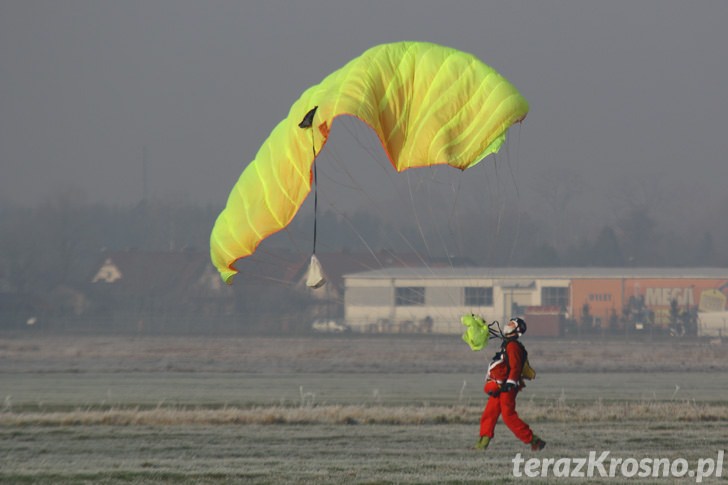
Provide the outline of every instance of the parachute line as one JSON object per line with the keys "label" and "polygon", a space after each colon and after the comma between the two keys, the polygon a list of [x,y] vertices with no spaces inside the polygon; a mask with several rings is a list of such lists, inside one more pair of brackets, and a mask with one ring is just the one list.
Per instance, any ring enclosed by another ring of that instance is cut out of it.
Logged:
{"label": "parachute line", "polygon": [[[336,154],[334,147],[330,147],[329,153],[331,154],[331,158],[347,177],[356,190],[361,193],[371,206],[381,215],[387,215],[390,211],[375,200],[371,192],[367,190],[361,185],[350,171]],[[422,265],[431,271],[430,267],[426,260],[402,231],[395,226],[393,229],[399,238],[419,260]],[[376,163],[384,172],[390,182],[395,189],[394,192],[401,200],[403,208],[408,205],[399,190],[397,190],[392,178],[395,174],[389,172],[391,169],[392,165],[387,163]],[[346,125],[346,129],[357,142],[369,155],[373,159],[379,162],[375,151],[362,142],[359,136]],[[332,204],[333,211],[346,219],[346,216],[335,209]],[[359,239],[363,239],[362,235],[358,234]],[[417,209],[412,205],[413,211]],[[354,117],[358,121],[363,121],[355,117]],[[366,133],[370,133],[369,129]]]}
{"label": "parachute line", "polygon": [[411,183],[411,179],[408,173],[407,181],[409,196],[409,200],[412,210],[414,218],[417,228],[426,250],[428,257],[432,258],[432,253],[430,249],[423,231],[414,199],[413,194]]}
{"label": "parachute line", "polygon": [[313,173],[314,195],[314,216],[313,237],[313,241],[312,254],[316,255],[317,231],[317,223],[318,201],[318,188],[317,175],[316,150],[314,142],[314,137],[313,130],[311,130],[312,147],[313,155]]}

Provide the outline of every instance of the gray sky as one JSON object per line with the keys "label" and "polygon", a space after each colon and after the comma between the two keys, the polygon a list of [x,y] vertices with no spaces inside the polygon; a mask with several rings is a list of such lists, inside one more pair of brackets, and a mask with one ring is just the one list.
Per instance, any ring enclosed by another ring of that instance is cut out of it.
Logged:
{"label": "gray sky", "polygon": [[0,0],[0,200],[31,205],[61,190],[78,187],[91,202],[134,203],[142,197],[142,152],[147,152],[149,195],[222,204],[239,174],[300,92],[373,45],[400,40],[432,41],[471,52],[506,76],[530,102],[531,112],[516,136],[517,160],[513,173],[523,191],[538,191],[540,180],[582,176],[590,190],[614,183],[656,185],[678,192],[683,182],[692,196],[682,200],[719,200],[728,177],[728,93],[728,2],[655,0],[633,1],[357,1],[329,0],[282,1],[118,0]]}

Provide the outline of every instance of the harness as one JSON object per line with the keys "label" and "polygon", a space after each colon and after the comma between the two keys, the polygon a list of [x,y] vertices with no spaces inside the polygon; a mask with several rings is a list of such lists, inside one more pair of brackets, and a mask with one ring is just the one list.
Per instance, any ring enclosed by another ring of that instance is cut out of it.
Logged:
{"label": "harness", "polygon": [[536,372],[531,367],[528,362],[528,353],[524,345],[519,340],[511,340],[503,339],[501,346],[501,350],[495,354],[491,363],[488,369],[488,376],[486,380],[495,382],[502,386],[502,382],[490,377],[490,370],[494,367],[501,363],[504,363],[506,367],[506,376],[510,375],[511,367],[510,366],[508,354],[506,350],[507,345],[511,342],[515,342],[521,350],[523,357],[523,366],[520,377],[525,378],[530,380],[535,378]]}

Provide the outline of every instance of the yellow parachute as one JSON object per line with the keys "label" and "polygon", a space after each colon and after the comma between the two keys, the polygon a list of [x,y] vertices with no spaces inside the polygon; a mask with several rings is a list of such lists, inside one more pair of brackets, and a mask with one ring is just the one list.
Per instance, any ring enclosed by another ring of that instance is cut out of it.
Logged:
{"label": "yellow parachute", "polygon": [[528,111],[528,103],[506,79],[472,55],[450,48],[425,42],[402,42],[375,46],[328,76],[320,83],[307,89],[291,107],[288,117],[278,124],[260,148],[255,158],[244,170],[229,196],[226,206],[219,216],[212,231],[210,245],[212,262],[228,285],[236,273],[235,262],[252,254],[261,241],[289,224],[311,190],[313,161],[327,141],[333,120],[339,115],[350,115],[359,118],[375,131],[395,169],[400,172],[410,168],[446,164],[464,170],[500,148],[511,125],[524,119]]}

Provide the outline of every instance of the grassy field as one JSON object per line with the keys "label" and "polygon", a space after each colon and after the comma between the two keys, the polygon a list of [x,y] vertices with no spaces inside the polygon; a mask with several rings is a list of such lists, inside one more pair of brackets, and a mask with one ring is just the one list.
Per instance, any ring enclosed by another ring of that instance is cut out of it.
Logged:
{"label": "grassy field", "polygon": [[[125,426],[99,425],[1,427],[3,464],[0,479],[5,483],[312,483],[514,483],[512,458],[519,452],[531,456],[524,446],[502,430],[486,454],[467,449],[473,441],[473,424],[402,425],[380,424],[356,425],[319,424],[251,425],[147,425]],[[572,423],[541,421],[533,424],[550,444],[541,454],[545,457],[584,457],[591,450],[610,450],[613,456],[641,458],[647,456],[688,459],[692,463],[703,457],[715,457],[717,449],[725,445],[725,428],[719,430],[713,422],[684,423],[653,419],[622,422]],[[674,483],[673,479],[652,480],[656,483]],[[623,483],[617,478],[610,483]]]}
{"label": "grassy field", "polygon": [[[89,337],[35,338],[8,336],[0,339],[0,483],[514,483],[514,456],[561,459],[586,457],[591,450],[621,458],[685,458],[693,468],[700,458],[714,458],[728,443],[728,346],[696,341],[627,342],[621,341],[581,342],[527,340],[532,362],[540,373],[519,398],[519,412],[549,444],[541,454],[535,455],[500,423],[493,443],[485,454],[470,449],[478,434],[478,419],[486,398],[482,393],[482,373],[492,351],[474,353],[456,338],[337,338],[245,339]],[[643,483],[685,483],[677,478],[653,477]],[[589,481],[620,484],[627,479],[619,476]],[[562,479],[550,475],[530,482],[563,483]],[[726,482],[728,464],[721,479],[704,479],[703,483]]]}

